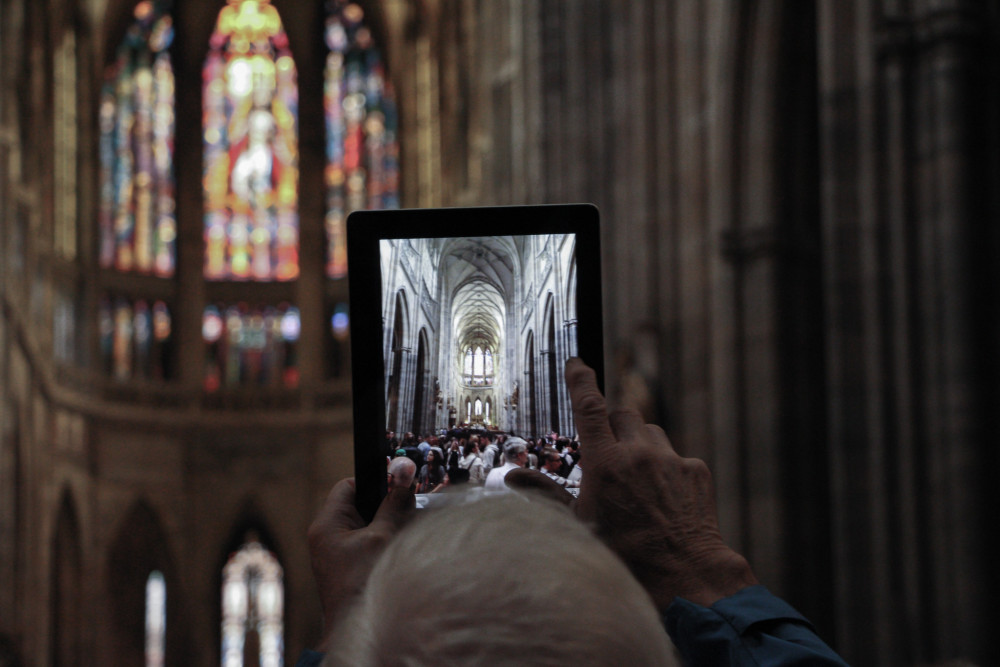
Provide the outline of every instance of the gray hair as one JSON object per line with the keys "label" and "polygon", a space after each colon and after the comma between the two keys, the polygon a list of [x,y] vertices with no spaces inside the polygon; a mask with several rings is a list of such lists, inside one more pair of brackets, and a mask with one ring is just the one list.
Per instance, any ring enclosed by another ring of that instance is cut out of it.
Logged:
{"label": "gray hair", "polygon": [[510,461],[521,453],[527,450],[527,442],[519,437],[513,436],[505,440],[503,447],[504,455],[506,460]]}
{"label": "gray hair", "polygon": [[[466,665],[474,664],[559,666],[579,664],[680,665],[649,595],[618,558],[566,509],[546,500],[518,494],[506,494],[463,505],[425,512],[393,540],[378,560],[360,598],[334,632],[325,665],[377,666]],[[482,568],[501,562],[509,578],[483,585]]]}
{"label": "gray hair", "polygon": [[388,473],[393,476],[395,486],[406,488],[412,484],[416,473],[416,465],[412,460],[402,455],[391,460],[387,469]]}

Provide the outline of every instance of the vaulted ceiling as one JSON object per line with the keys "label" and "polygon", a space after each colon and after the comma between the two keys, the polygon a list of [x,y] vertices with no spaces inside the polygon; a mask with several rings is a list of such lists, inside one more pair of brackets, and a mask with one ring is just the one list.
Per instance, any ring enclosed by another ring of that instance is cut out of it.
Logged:
{"label": "vaulted ceiling", "polygon": [[520,263],[517,249],[512,237],[471,237],[445,240],[442,247],[440,266],[444,289],[451,294],[451,319],[456,363],[461,365],[465,348],[478,346],[489,347],[496,353],[503,351],[507,301],[514,298],[515,279],[520,273]]}

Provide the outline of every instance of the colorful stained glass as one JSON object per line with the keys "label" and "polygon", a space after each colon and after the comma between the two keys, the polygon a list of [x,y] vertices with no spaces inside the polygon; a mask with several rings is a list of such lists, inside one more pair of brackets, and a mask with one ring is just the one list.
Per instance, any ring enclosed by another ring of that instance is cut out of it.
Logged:
{"label": "colorful stained glass", "polygon": [[347,273],[345,217],[354,210],[364,209],[395,208],[399,207],[397,116],[393,91],[387,79],[382,60],[360,6],[346,0],[328,0],[325,38],[329,51],[326,64],[324,98],[326,121],[327,163],[325,175],[327,194],[326,230],[327,234],[327,274],[331,279],[343,278]]}
{"label": "colorful stained glass", "polygon": [[174,135],[174,77],[169,50],[173,37],[173,26],[167,2],[142,1],[134,9],[135,20],[119,48],[116,60],[107,70],[100,103],[100,205],[99,212],[100,244],[99,259],[102,267],[168,277],[174,274],[176,229],[173,165]]}
{"label": "colorful stained glass", "polygon": [[210,306],[204,310],[202,330],[203,338],[208,346],[205,385],[206,391],[213,392],[223,387],[254,386],[273,386],[296,387],[299,378],[296,360],[296,348],[301,329],[300,310],[286,304],[276,307],[263,306],[251,308],[244,304],[224,306]]}
{"label": "colorful stained glass", "polygon": [[298,156],[297,139],[298,105],[297,71],[278,12],[267,0],[232,0],[220,11],[203,70],[204,193],[205,203],[204,231],[206,251],[203,275],[210,280],[288,281],[298,277]]}
{"label": "colorful stained glass", "polygon": [[[258,655],[253,656],[252,662],[263,667],[280,667],[283,663],[283,570],[276,557],[258,542],[252,540],[242,546],[229,560],[223,569],[222,600],[222,667],[243,667],[247,644],[259,646]],[[246,641],[251,634],[255,636],[256,642]]]}
{"label": "colorful stained glass", "polygon": [[161,301],[154,302],[151,308],[147,301],[141,299],[133,301],[125,298],[106,298],[100,303],[99,326],[102,355],[106,372],[116,379],[125,381],[133,378],[154,379],[168,379],[170,375],[171,316],[167,305]]}
{"label": "colorful stained glass", "polygon": [[334,339],[341,342],[345,341],[349,334],[350,323],[349,318],[349,310],[346,303],[340,303],[335,306],[331,321],[331,331]]}

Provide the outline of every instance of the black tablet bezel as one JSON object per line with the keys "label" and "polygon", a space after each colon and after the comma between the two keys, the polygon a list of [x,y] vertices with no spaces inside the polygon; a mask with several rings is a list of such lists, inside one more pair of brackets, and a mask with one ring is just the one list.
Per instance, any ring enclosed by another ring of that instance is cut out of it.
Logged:
{"label": "black tablet bezel", "polygon": [[[378,445],[384,437],[385,407],[385,382],[382,350],[383,332],[380,240],[387,239],[575,234],[577,272],[577,354],[596,372],[598,384],[603,389],[604,364],[599,211],[593,204],[557,204],[553,205],[355,211],[347,219],[348,268],[353,399],[355,472],[357,506],[364,519],[370,521],[386,492],[385,458]],[[476,234],[469,234],[470,222],[474,221]]]}

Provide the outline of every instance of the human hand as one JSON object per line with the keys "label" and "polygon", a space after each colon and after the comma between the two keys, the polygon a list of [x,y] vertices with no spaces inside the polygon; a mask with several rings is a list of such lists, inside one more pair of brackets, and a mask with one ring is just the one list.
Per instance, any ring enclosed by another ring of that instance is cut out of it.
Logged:
{"label": "human hand", "polygon": [[355,482],[352,478],[340,481],[334,486],[308,531],[308,541],[312,568],[319,592],[323,615],[323,640],[318,649],[324,652],[332,629],[343,613],[363,590],[375,562],[390,540],[412,516],[416,504],[412,488],[392,488],[383,500],[372,522],[367,526],[355,507]]}
{"label": "human hand", "polygon": [[579,359],[571,357],[566,364],[566,377],[586,467],[577,507],[578,516],[592,525],[598,535],[622,558],[651,595],[661,612],[678,596],[705,606],[758,582],[746,560],[724,543],[719,529],[711,471],[702,460],[678,456],[661,427],[644,424],[640,414],[632,409],[608,413],[605,400],[597,385],[594,372]]}

